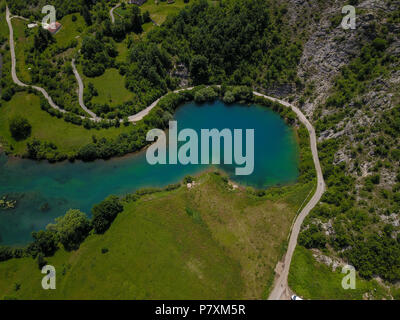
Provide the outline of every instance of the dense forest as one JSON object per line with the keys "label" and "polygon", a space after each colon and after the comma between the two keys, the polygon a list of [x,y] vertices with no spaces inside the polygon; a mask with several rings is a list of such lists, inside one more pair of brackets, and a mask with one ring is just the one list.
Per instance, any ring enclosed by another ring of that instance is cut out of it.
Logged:
{"label": "dense forest", "polygon": [[[29,31],[27,36],[34,37],[31,46],[25,50],[26,62],[32,69],[32,84],[39,84],[48,90],[56,103],[66,110],[79,114],[84,115],[78,105],[75,92],[76,84],[69,61],[76,55],[86,77],[100,77],[108,68],[117,68],[125,80],[125,87],[135,94],[132,100],[112,107],[107,104],[91,103],[92,92],[86,89],[86,104],[98,115],[107,118],[122,118],[141,110],[163,94],[178,87],[181,80],[172,73],[178,64],[189,70],[190,84],[214,84],[243,85],[263,87],[299,82],[296,75],[296,69],[302,50],[301,41],[295,41],[290,28],[285,23],[286,6],[272,1],[246,0],[235,1],[227,0],[211,4],[205,0],[196,1],[186,7],[177,15],[169,17],[165,23],[149,32],[139,40],[133,36],[143,33],[142,24],[150,21],[149,12],[142,12],[138,6],[127,6],[127,13],[112,25],[109,14],[109,2],[104,0],[95,2],[81,0],[68,2],[49,1],[56,6],[58,20],[66,14],[79,13],[84,17],[86,27],[81,36],[83,40],[80,46],[76,40],[66,44],[57,43],[56,39],[49,33],[39,28],[34,35]],[[38,19],[42,2],[16,1],[9,5],[11,12],[29,17],[32,21]],[[115,58],[119,55],[115,44],[123,41],[129,51],[127,61],[117,63]],[[70,48],[80,50],[80,54],[70,54]],[[13,94],[10,88],[7,92],[7,100]]]}

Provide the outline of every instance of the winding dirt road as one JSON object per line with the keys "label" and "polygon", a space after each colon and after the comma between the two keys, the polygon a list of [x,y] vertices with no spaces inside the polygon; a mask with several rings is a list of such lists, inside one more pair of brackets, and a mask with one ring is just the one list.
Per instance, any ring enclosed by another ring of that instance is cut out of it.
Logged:
{"label": "winding dirt road", "polygon": [[122,3],[118,3],[117,5],[112,8],[111,7],[109,14],[110,12],[111,21],[114,25],[115,22],[115,17],[113,11],[122,5],[120,4]]}
{"label": "winding dirt road", "polygon": [[[288,284],[288,277],[291,261],[296,245],[301,226],[305,218],[319,201],[325,190],[325,185],[319,160],[315,132],[314,128],[302,112],[296,107],[288,102],[264,95],[254,91],[254,95],[261,96],[265,98],[279,103],[291,109],[295,112],[299,119],[306,127],[310,136],[310,143],[313,159],[317,174],[317,187],[313,196],[297,217],[293,225],[287,251],[282,262],[279,262],[276,268],[276,276],[273,288],[269,296],[269,300],[290,299],[290,290]],[[6,18],[10,32],[11,71],[13,81],[18,85],[24,87],[29,87],[19,80],[16,73],[16,65],[15,48],[12,23],[11,22],[12,18],[8,7],[6,7]],[[78,82],[79,88],[78,92],[80,105],[87,113],[91,115],[91,120],[98,121],[102,119],[97,116],[85,106],[83,99],[83,83],[75,65],[75,60],[72,60],[72,65],[75,76]],[[162,97],[155,101],[145,109],[128,118],[130,122],[135,122],[144,118],[157,104]],[[54,103],[52,99],[48,94],[45,89],[35,86],[31,87],[41,92],[48,101],[50,106],[64,113],[66,112]],[[110,10],[110,15],[114,23],[114,17],[112,11],[120,5],[120,4]],[[173,91],[176,93],[182,90],[189,90],[193,88],[186,88]]]}
{"label": "winding dirt road", "polygon": [[[13,81],[18,85],[24,87],[28,87],[28,85],[20,81],[17,76],[16,71],[16,67],[15,46],[14,42],[13,29],[11,19],[12,19],[8,6],[6,8],[6,19],[9,29],[10,44],[11,62],[11,72]],[[51,107],[60,111],[61,112],[65,113],[66,111],[61,108],[54,103],[52,99],[48,94],[45,89],[42,88],[37,86],[31,86],[31,87],[40,92],[41,92],[48,101]]]}
{"label": "winding dirt road", "polygon": [[73,70],[73,72],[77,80],[78,84],[78,97],[79,103],[81,107],[85,112],[89,114],[94,121],[100,121],[101,119],[102,118],[98,117],[97,116],[94,112],[87,108],[84,102],[83,95],[84,89],[84,85],[82,80],[76,67],[75,63],[75,59],[72,59],[71,63]]}
{"label": "winding dirt road", "polygon": [[296,245],[301,226],[305,218],[316,205],[320,199],[325,190],[325,184],[319,160],[317,146],[317,141],[314,127],[312,125],[301,111],[296,107],[287,102],[255,92],[254,93],[255,95],[262,96],[270,100],[275,101],[287,107],[289,107],[295,112],[299,119],[306,127],[310,136],[310,144],[317,176],[317,187],[315,193],[311,199],[302,210],[295,220],[290,237],[287,251],[282,262],[279,262],[275,270],[277,275],[276,276],[273,288],[268,299],[271,300],[290,299],[290,290],[288,284],[288,276],[291,262]]}

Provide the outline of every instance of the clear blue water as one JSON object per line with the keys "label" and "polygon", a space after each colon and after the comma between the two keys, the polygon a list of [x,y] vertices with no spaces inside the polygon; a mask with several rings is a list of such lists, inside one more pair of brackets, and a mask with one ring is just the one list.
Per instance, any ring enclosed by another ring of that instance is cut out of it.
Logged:
{"label": "clear blue water", "polygon": [[[65,162],[54,164],[23,159],[8,159],[4,154],[0,156],[0,197],[6,195],[17,200],[16,208],[9,210],[0,210],[0,245],[19,245],[28,243],[31,239],[31,232],[43,229],[48,224],[71,208],[77,208],[89,215],[91,207],[110,194],[122,195],[143,187],[161,187],[180,181],[185,175],[198,173],[210,166],[204,165],[149,165],[146,160],[144,151],[121,158],[105,161],[101,160],[89,163],[78,161],[74,163]],[[191,128],[199,132],[203,129],[255,129],[255,164],[253,173],[248,176],[234,176],[234,165],[226,165],[221,168],[234,180],[241,184],[262,188],[269,186],[294,182],[298,176],[298,148],[292,129],[286,125],[279,115],[266,108],[258,106],[226,105],[221,101],[208,104],[198,105],[193,102],[179,108],[174,116],[178,123],[178,129]]]}

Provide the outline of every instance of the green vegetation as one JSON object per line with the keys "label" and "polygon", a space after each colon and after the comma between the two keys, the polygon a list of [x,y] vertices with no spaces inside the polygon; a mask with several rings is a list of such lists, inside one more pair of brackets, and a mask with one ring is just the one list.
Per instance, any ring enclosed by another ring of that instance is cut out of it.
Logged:
{"label": "green vegetation", "polygon": [[4,103],[0,108],[0,135],[3,148],[8,152],[22,156],[28,152],[26,141],[16,141],[11,135],[9,129],[10,121],[13,117],[29,115],[29,122],[32,127],[31,138],[28,142],[34,139],[50,142],[55,145],[58,155],[51,151],[47,154],[43,154],[41,158],[46,158],[50,160],[60,160],[68,156],[74,158],[78,150],[85,145],[93,141],[93,137],[99,140],[103,138],[116,138],[120,133],[129,132],[132,126],[122,126],[118,128],[100,129],[85,129],[84,127],[72,124],[52,116],[40,108],[40,99],[35,95],[21,92],[16,94],[10,101]]}
{"label": "green vegetation", "polygon": [[32,128],[30,124],[27,119],[19,115],[15,115],[17,116],[12,117],[9,122],[9,127],[11,135],[16,141],[24,140],[28,138],[30,136]]}
{"label": "green vegetation", "polygon": [[297,246],[293,257],[288,280],[290,288],[298,295],[306,299],[324,299],[347,300],[376,299],[390,299],[391,292],[374,280],[367,281],[356,275],[356,289],[343,289],[342,284],[342,279],[347,275],[341,272],[342,268],[339,266],[334,273],[331,268],[315,260],[310,251],[301,246]]}
{"label": "green vegetation", "polygon": [[[33,37],[29,37],[25,32],[26,28],[26,22],[20,19],[16,18],[12,20],[12,22],[14,33],[15,46],[16,60],[17,62],[16,71],[19,78],[22,82],[29,84],[32,82],[31,74],[28,69],[30,66],[27,65],[24,53],[26,51],[33,45]],[[6,25],[6,30],[8,30],[8,25]],[[9,36],[7,33],[7,40]]]}
{"label": "green vegetation", "polygon": [[[18,73],[23,81],[40,85],[48,91],[56,104],[68,111],[81,115],[86,115],[78,104],[76,92],[77,84],[71,68],[71,59],[75,57],[83,74],[90,78],[104,76],[100,78],[86,81],[86,100],[90,109],[108,119],[123,118],[141,110],[168,91],[176,89],[181,80],[170,73],[177,63],[183,63],[191,73],[191,81],[195,84],[219,83],[266,86],[296,81],[296,68],[301,52],[301,44],[291,40],[291,32],[284,22],[286,7],[276,5],[273,1],[267,6],[261,0],[226,1],[219,3],[202,0],[191,3],[178,13],[187,4],[181,0],[172,4],[147,2],[140,8],[134,5],[121,6],[118,19],[112,24],[109,17],[109,2],[102,0],[95,3],[86,2],[79,6],[75,1],[67,5],[54,1],[49,2],[63,7],[57,7],[58,17],[64,25],[55,37],[41,28],[27,29],[24,21],[14,19],[18,61]],[[142,24],[150,24],[150,18],[163,20],[166,15],[176,11],[161,27],[155,28],[144,37],[134,37],[143,33]],[[122,98],[114,100],[107,89],[103,92],[105,80],[116,80],[122,89],[114,94]],[[28,8],[22,1],[9,7],[14,14],[24,14]],[[28,7],[33,13],[31,19],[37,17],[41,0],[36,7]],[[99,94],[93,96],[88,87],[91,81]],[[15,92],[10,88],[3,97],[9,100]],[[73,123],[79,124],[80,120],[69,115]],[[113,70],[105,74],[109,68],[118,68],[119,75]],[[93,83],[98,80],[98,87]]]}
{"label": "green vegetation", "polygon": [[[389,19],[381,24],[372,23],[363,31],[365,40],[360,41],[360,53],[351,60],[349,64],[343,67],[325,104],[320,106],[314,114],[317,134],[328,131],[336,133],[342,131],[345,127],[349,128],[345,133],[334,139],[326,139],[318,145],[319,154],[327,189],[321,200],[308,217],[299,238],[300,243],[307,248],[318,248],[330,256],[335,256],[354,266],[360,277],[368,280],[378,276],[389,286],[400,280],[400,239],[398,235],[400,227],[390,219],[400,214],[400,181],[389,182],[381,178],[384,171],[387,177],[395,177],[399,173],[400,157],[397,151],[400,134],[400,108],[397,92],[390,93],[379,87],[391,73],[399,70],[399,57],[392,54],[390,48],[394,41],[393,22]],[[393,95],[393,101],[385,106],[378,100],[371,103],[370,92],[383,92],[385,96]],[[355,121],[364,115],[368,120],[368,124]],[[323,290],[330,290],[328,281],[326,289],[321,289],[321,293],[308,293],[312,296],[322,294]],[[332,229],[327,232],[326,224],[332,225]],[[340,152],[346,156],[339,160]]]}
{"label": "green vegetation", "polygon": [[48,230],[55,231],[60,242],[66,250],[78,249],[80,244],[81,244],[88,234],[90,230],[90,223],[85,214],[75,209],[71,209],[63,216],[56,219],[56,223],[53,225],[48,225]]}
{"label": "green vegetation", "polygon": [[110,196],[97,205],[94,206],[92,210],[93,215],[92,224],[95,233],[100,234],[104,233],[109,227],[119,213],[122,212],[123,208],[116,196]]}
{"label": "green vegetation", "polygon": [[15,0],[7,2],[10,9],[13,14],[21,16],[28,17],[32,20],[40,20],[43,16],[41,12],[42,8],[46,5],[54,5],[57,9],[57,19],[59,19],[66,15],[70,13],[79,12],[84,5],[90,1],[72,0],[68,1],[58,0],[37,0],[30,2],[23,0]]}
{"label": "green vegetation", "polygon": [[[145,139],[146,132],[153,128],[166,129],[177,107],[184,103],[195,99],[199,102],[213,100],[219,97],[222,98],[226,91],[231,91],[237,101],[244,103],[255,103],[270,107],[277,112],[290,124],[294,123],[296,116],[290,109],[284,107],[277,103],[273,103],[266,99],[259,97],[254,97],[251,88],[243,86],[238,87],[216,86],[207,88],[203,86],[198,86],[191,90],[185,90],[178,93],[170,93],[161,99],[155,108],[142,120],[136,123],[134,127],[128,132],[121,133],[116,139],[104,139],[98,140],[86,145],[79,150],[77,158],[88,161],[100,158],[107,159],[111,157],[137,151],[141,149],[149,143]],[[302,165],[301,172],[308,172],[310,178],[316,177],[313,171],[313,164],[310,150],[307,152],[307,158]]]}
{"label": "green vegetation", "polygon": [[[51,257],[42,253],[52,253],[55,245],[65,229],[67,235],[75,235],[74,221],[84,219],[78,212],[72,216],[82,217],[78,219],[63,218],[58,220],[59,227],[55,228],[50,226],[40,234],[29,248],[38,254],[35,261],[21,250],[17,252],[4,248],[0,250],[0,256],[18,254],[19,258],[0,262],[0,289],[2,297],[57,299],[70,298],[97,299],[191,299],[260,298],[265,296],[276,262],[281,256],[281,245],[288,234],[292,219],[303,199],[292,200],[302,194],[307,194],[310,186],[304,185],[287,186],[286,191],[277,198],[274,190],[267,190],[262,198],[247,189],[233,190],[225,177],[218,173],[209,172],[193,178],[197,185],[189,190],[186,186],[169,186],[163,190],[140,190],[121,199],[123,209],[105,233],[99,235],[92,232],[75,252],[60,249]],[[37,269],[39,258],[56,267],[57,273],[57,290],[38,290],[43,275]],[[109,198],[93,208],[93,213],[109,211],[110,206],[119,210],[113,203],[116,199]],[[15,291],[15,282],[20,284],[19,290]]]}
{"label": "green vegetation", "polygon": [[[92,109],[97,114],[101,116],[104,111],[108,112],[118,105],[120,105],[126,102],[130,102],[133,98],[134,94],[125,88],[125,82],[123,76],[120,75],[117,69],[111,68],[113,69],[107,69],[104,74],[98,77],[84,79],[86,91],[85,94],[87,96],[85,104]],[[90,82],[97,92],[97,96],[92,94],[88,91],[90,87]],[[109,106],[104,106],[106,104]]]}
{"label": "green vegetation", "polygon": [[156,23],[160,25],[166,20],[167,16],[171,15],[178,14],[181,8],[189,4],[182,0],[175,0],[173,4],[168,4],[167,1],[158,1],[158,5],[153,1],[149,0],[143,4],[140,8],[144,12],[148,11],[151,17]]}
{"label": "green vegetation", "polygon": [[83,17],[78,13],[74,13],[76,14],[71,14],[63,17],[60,21],[62,26],[61,28],[54,37],[57,43],[62,47],[68,47],[72,43],[77,41],[81,39],[81,34],[85,27],[85,23]]}

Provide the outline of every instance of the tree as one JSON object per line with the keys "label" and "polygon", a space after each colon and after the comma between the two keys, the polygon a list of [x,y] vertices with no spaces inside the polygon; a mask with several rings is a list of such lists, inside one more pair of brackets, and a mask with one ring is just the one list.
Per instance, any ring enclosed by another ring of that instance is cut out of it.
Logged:
{"label": "tree", "polygon": [[85,21],[88,26],[92,25],[92,21],[90,12],[88,6],[84,5],[83,4],[81,11],[81,13]]}
{"label": "tree", "polygon": [[34,38],[34,49],[38,50],[39,52],[43,52],[47,47],[49,44],[55,41],[53,37],[49,31],[45,29],[40,27],[37,32],[37,33]]}
{"label": "tree", "polygon": [[230,104],[234,102],[235,101],[235,97],[233,93],[231,92],[233,91],[226,91],[224,95],[223,100],[225,103]]}
{"label": "tree", "polygon": [[57,236],[59,240],[63,245],[66,250],[73,250],[77,249],[82,242],[87,236],[90,229],[90,223],[85,214],[80,211],[76,209],[71,209],[63,216],[56,218],[56,224],[47,226],[48,228],[57,232]]}
{"label": "tree", "polygon": [[201,55],[195,55],[192,60],[190,66],[190,71],[193,78],[195,84],[204,84],[208,82],[209,73],[208,72],[208,60],[205,56]]}
{"label": "tree", "polygon": [[142,16],[143,18],[143,23],[146,23],[151,22],[151,19],[149,11],[145,11]]}
{"label": "tree", "polygon": [[12,118],[11,119],[9,123],[9,129],[13,138],[18,141],[23,140],[29,137],[30,136],[32,127],[31,126],[27,119],[21,116],[17,115]]}
{"label": "tree", "polygon": [[41,253],[39,253],[37,257],[37,258],[38,267],[41,271],[42,269],[46,264],[47,266],[47,262],[44,258],[43,254]]}
{"label": "tree", "polygon": [[143,24],[142,16],[140,10],[140,8],[136,6],[134,6],[132,7],[131,20],[132,29],[136,34],[143,32],[142,24]]}
{"label": "tree", "polygon": [[93,217],[92,220],[92,225],[95,232],[99,234],[105,232],[109,228],[111,224],[118,214],[118,213],[122,212],[123,208],[117,196],[111,195],[101,202],[93,207],[92,210]]}
{"label": "tree", "polygon": [[78,153],[78,158],[84,161],[91,161],[97,159],[98,156],[96,144],[92,143],[89,143],[81,148]]}
{"label": "tree", "polygon": [[44,231],[45,230],[42,230],[38,232],[32,232],[32,237],[34,238],[34,242],[31,245],[31,251],[33,251],[37,253],[41,253],[45,256],[49,256],[54,254],[58,247],[57,244],[56,233],[52,231],[48,230]]}

